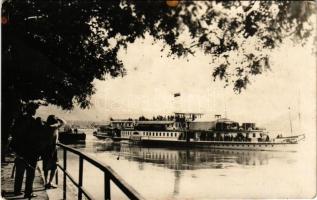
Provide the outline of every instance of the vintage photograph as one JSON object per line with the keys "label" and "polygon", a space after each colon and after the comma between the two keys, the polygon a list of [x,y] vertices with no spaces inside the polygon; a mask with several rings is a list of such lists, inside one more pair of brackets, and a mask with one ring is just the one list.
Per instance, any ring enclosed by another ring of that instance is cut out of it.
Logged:
{"label": "vintage photograph", "polygon": [[78,199],[114,200],[129,199],[168,200],[249,199],[316,199],[316,128],[317,62],[316,1],[280,1],[156,0],[1,0],[1,199],[73,200]]}

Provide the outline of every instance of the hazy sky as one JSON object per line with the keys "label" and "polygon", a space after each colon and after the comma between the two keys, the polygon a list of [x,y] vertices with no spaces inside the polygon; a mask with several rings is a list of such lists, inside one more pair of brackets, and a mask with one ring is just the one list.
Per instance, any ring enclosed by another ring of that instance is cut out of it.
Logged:
{"label": "hazy sky", "polygon": [[[38,115],[45,117],[52,113],[67,119],[76,120],[107,120],[111,117],[118,118],[137,117],[143,115],[150,117],[158,114],[167,115],[176,111],[189,112],[202,112],[208,114],[227,114],[227,117],[240,121],[254,121],[263,124],[270,123],[278,118],[286,120],[284,116],[288,116],[288,107],[292,107],[292,115],[295,119],[296,114],[300,108],[303,118],[315,119],[316,114],[316,59],[312,49],[313,44],[310,40],[306,46],[295,46],[287,40],[281,47],[271,51],[271,63],[272,69],[256,77],[246,90],[238,95],[233,92],[232,87],[223,88],[224,83],[220,81],[214,82],[211,76],[214,66],[211,62],[211,55],[198,54],[187,58],[167,58],[165,53],[160,51],[162,43],[154,43],[149,37],[144,40],[138,40],[133,44],[129,45],[127,50],[121,50],[120,55],[128,74],[123,78],[109,79],[105,81],[95,81],[96,93],[92,98],[93,105],[90,110],[81,110],[77,107],[71,112],[62,111],[52,106],[40,108]],[[173,94],[177,92],[181,93],[180,97],[174,98]]]}

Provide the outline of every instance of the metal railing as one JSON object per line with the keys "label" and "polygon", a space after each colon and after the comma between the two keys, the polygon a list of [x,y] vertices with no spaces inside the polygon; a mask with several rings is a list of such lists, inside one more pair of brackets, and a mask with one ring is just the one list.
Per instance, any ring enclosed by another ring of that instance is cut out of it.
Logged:
{"label": "metal railing", "polygon": [[[63,172],[63,199],[66,200],[66,195],[67,191],[66,182],[67,178],[75,185],[78,190],[78,200],[82,199],[83,195],[88,199],[94,199],[90,193],[83,188],[83,176],[84,160],[88,162],[97,168],[104,172],[104,198],[107,200],[111,200],[111,195],[110,180],[130,199],[145,199],[129,185],[115,172],[108,166],[99,162],[95,160],[89,156],[77,150],[67,146],[60,143],[56,145],[61,148],[63,152],[63,166],[57,164],[58,168]],[[70,152],[79,156],[79,171],[78,182],[71,176],[67,170],[67,152]]]}

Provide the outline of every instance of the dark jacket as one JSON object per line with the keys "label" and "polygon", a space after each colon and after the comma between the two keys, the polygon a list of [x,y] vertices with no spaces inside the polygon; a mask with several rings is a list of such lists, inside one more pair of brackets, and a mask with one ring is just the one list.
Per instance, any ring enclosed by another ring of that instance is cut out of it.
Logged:
{"label": "dark jacket", "polygon": [[10,145],[14,152],[20,156],[25,158],[36,157],[37,151],[37,145],[38,139],[36,133],[36,122],[35,120],[32,116],[24,115],[18,118],[17,118],[13,126],[12,131],[12,138],[11,145]]}

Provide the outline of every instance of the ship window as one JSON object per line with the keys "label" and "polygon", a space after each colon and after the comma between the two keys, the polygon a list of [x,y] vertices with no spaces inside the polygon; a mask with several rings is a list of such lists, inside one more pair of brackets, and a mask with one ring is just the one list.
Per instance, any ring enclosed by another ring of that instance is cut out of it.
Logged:
{"label": "ship window", "polygon": [[169,137],[169,133],[167,133],[167,137]]}
{"label": "ship window", "polygon": [[161,133],[159,133],[159,136],[161,136]]}
{"label": "ship window", "polygon": [[256,135],[257,134],[253,133],[253,137],[256,137]]}
{"label": "ship window", "polygon": [[158,136],[158,133],[156,133],[156,136]]}

